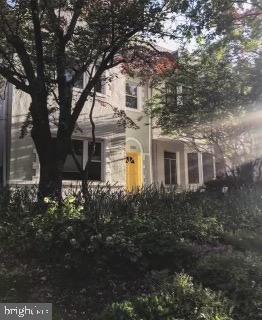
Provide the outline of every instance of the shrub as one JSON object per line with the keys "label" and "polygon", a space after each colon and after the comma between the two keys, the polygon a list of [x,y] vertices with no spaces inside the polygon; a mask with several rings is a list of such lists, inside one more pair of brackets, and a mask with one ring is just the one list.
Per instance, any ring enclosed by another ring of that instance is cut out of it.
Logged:
{"label": "shrub", "polygon": [[178,274],[173,280],[173,282],[166,285],[160,292],[138,297],[132,300],[119,303],[115,303],[104,312],[99,318],[101,320],[169,320],[185,319],[196,320],[202,319],[213,320],[230,320],[231,318],[232,307],[228,301],[221,294],[217,294],[207,289],[194,285],[191,278],[185,274]]}
{"label": "shrub", "polygon": [[235,304],[234,314],[233,312],[234,319],[245,320],[257,320],[262,318],[262,258],[252,253],[245,253],[233,251],[228,251],[227,253],[217,254],[217,253],[208,255],[202,259],[200,261],[196,268],[192,271],[196,278],[205,285],[215,290],[220,290],[226,294]]}

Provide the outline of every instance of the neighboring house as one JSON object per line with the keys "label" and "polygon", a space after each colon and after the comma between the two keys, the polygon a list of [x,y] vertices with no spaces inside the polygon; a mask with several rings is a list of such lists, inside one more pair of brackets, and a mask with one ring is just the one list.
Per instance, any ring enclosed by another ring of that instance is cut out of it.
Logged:
{"label": "neighboring house", "polygon": [[[89,179],[98,183],[109,183],[130,190],[134,188],[155,183],[166,186],[177,185],[182,188],[195,188],[216,176],[215,159],[211,153],[200,153],[189,148],[183,142],[174,140],[160,134],[158,130],[153,129],[150,117],[144,113],[144,103],[152,94],[152,90],[146,85],[139,85],[139,80],[129,78],[121,72],[119,67],[113,71],[119,75],[109,83],[100,83],[97,87],[97,98],[94,116],[94,120],[96,124],[96,151],[92,161]],[[0,175],[2,184],[36,184],[39,176],[39,165],[36,152],[30,135],[20,138],[21,127],[26,117],[30,101],[30,97],[9,85],[5,100],[2,104],[0,116],[1,153],[0,162]],[[73,143],[76,155],[80,163],[84,166],[87,161],[89,152],[89,145],[91,138],[91,129],[88,117],[91,101],[88,101],[77,123],[79,129],[73,136]],[[64,170],[64,185],[70,185],[81,178],[71,155],[68,155]],[[136,123],[139,129],[118,126],[118,120],[113,113],[112,106],[122,110]],[[75,91],[77,95],[83,84],[80,80]]]}

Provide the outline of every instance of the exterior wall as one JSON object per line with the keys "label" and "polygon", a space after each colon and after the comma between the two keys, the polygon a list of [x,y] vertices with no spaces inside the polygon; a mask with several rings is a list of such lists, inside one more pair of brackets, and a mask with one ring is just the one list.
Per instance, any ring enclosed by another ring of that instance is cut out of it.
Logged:
{"label": "exterior wall", "polygon": [[12,108],[12,85],[8,84],[3,86],[5,87],[0,89],[1,96],[0,101],[0,187],[1,185],[5,186],[7,182],[9,174],[9,169],[10,149],[9,144],[10,146],[10,128]]}
{"label": "exterior wall", "polygon": [[[119,88],[123,80],[116,78],[111,85],[106,85],[105,94],[98,94],[95,108],[93,118],[96,125],[96,139],[103,142],[103,149],[102,156],[104,156],[102,165],[103,169],[102,175],[103,181],[122,186],[125,184],[125,157],[126,159],[125,145],[126,141],[125,128],[119,126],[113,112],[112,107],[124,108],[125,96]],[[32,184],[37,183],[39,175],[39,167],[31,137],[28,135],[21,140],[20,137],[21,128],[26,118],[30,102],[30,97],[23,93],[14,89],[13,98],[13,104],[11,122],[10,157],[9,183],[13,184],[20,183],[27,183]],[[91,139],[91,127],[89,119],[89,113],[91,105],[91,101],[87,101],[77,123],[78,128],[72,136],[84,140]],[[75,89],[75,94],[79,95],[79,90]],[[55,135],[56,128],[54,126],[52,129]],[[70,182],[65,183],[70,185]]]}
{"label": "exterior wall", "polygon": [[[152,129],[151,119],[144,113],[144,104],[146,100],[150,95],[150,91],[145,84],[138,87],[138,108],[134,109],[126,108],[126,78],[117,67],[112,73],[118,74],[110,84],[106,84],[103,94],[98,94],[94,111],[93,117],[96,127],[95,132],[97,141],[103,142],[102,161],[102,183],[108,182],[117,186],[126,187],[126,152],[141,152],[143,162],[142,169],[143,184],[148,185],[153,183],[164,184],[164,152],[175,152],[177,156],[177,177],[178,185],[184,188],[188,188],[187,152],[189,151],[184,143],[172,139],[164,136]],[[30,102],[29,96],[14,89],[11,122],[9,183],[13,184],[20,183],[28,183],[32,184],[37,183],[39,175],[39,165],[31,137],[29,135],[20,140],[21,127],[25,120]],[[87,101],[81,114],[77,122],[77,128],[72,138],[86,140],[91,140],[91,127],[89,117],[92,100]],[[119,119],[115,117],[113,109],[125,110],[127,116],[135,122],[139,129],[125,128],[119,125]],[[75,96],[80,95],[80,89],[75,89]],[[73,181],[66,181],[64,185],[71,185]],[[55,136],[56,128],[53,126],[52,130]],[[87,154],[82,156],[87,160]]]}
{"label": "exterior wall", "polygon": [[[145,185],[149,185],[153,183],[152,171],[151,150],[151,145],[152,141],[151,134],[151,127],[150,118],[145,114],[144,110],[144,106],[145,102],[149,95],[148,88],[146,85],[140,85],[138,88],[138,109],[131,109],[127,108],[125,109],[127,117],[131,118],[138,127],[138,129],[128,128],[126,130],[127,151],[138,151],[142,153],[142,158],[143,162],[142,166],[143,184]],[[137,78],[137,82],[139,85],[139,80]],[[125,81],[123,81],[123,82],[125,86]],[[123,91],[125,93],[125,87]]]}
{"label": "exterior wall", "polygon": [[9,179],[9,183],[29,182],[33,181],[32,171],[33,155],[33,143],[31,138],[28,134],[24,139],[20,139],[21,129],[26,117],[30,103],[30,97],[23,93],[14,89],[13,92],[13,101],[12,110],[11,125],[10,148],[10,158]]}
{"label": "exterior wall", "polygon": [[[178,188],[194,190],[203,185],[204,185],[204,174],[203,157],[203,153],[199,152],[192,148],[191,148],[182,142],[173,140],[166,138],[165,141],[163,137],[160,139],[153,141],[153,164],[154,182],[160,185],[165,185],[164,157],[164,152],[171,152],[176,153],[176,158],[177,180]],[[198,161],[198,165],[199,183],[193,184],[189,184],[188,171],[188,159],[187,154],[192,152],[197,153]],[[213,156],[213,174],[212,178],[216,178],[216,165],[215,156]],[[205,152],[214,153],[211,147],[210,148],[206,148]]]}

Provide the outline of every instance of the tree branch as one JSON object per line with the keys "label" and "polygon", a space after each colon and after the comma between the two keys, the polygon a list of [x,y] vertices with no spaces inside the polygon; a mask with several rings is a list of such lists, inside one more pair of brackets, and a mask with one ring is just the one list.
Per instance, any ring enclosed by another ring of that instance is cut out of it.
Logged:
{"label": "tree branch", "polygon": [[39,17],[39,10],[38,1],[36,0],[31,0],[30,5],[31,3],[31,9],[32,19],[34,27],[34,34],[36,51],[37,71],[37,75],[41,80],[42,83],[44,83],[45,76],[44,73],[45,68],[44,64],[43,43],[41,28]]}
{"label": "tree branch", "polygon": [[19,89],[29,94],[31,93],[30,87],[26,85],[26,84],[21,81],[18,80],[10,70],[9,68],[4,67],[0,65],[0,74],[5,78],[18,89]]}
{"label": "tree branch", "polygon": [[82,8],[84,4],[84,0],[77,0],[74,6],[73,12],[74,12],[68,28],[66,33],[64,36],[64,42],[67,43],[72,38],[77,22],[79,17],[81,13]]}
{"label": "tree branch", "polygon": [[25,45],[22,39],[17,35],[6,35],[7,39],[7,40],[15,49],[18,55],[24,69],[26,75],[30,84],[32,84],[35,79],[35,75],[34,71],[29,54],[28,53],[26,50]]}

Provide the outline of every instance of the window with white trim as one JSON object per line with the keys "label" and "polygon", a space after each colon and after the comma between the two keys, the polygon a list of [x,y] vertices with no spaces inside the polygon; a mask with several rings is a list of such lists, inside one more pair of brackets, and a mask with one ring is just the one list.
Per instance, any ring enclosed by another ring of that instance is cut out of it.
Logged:
{"label": "window with white trim", "polygon": [[168,152],[164,152],[164,164],[165,180],[165,184],[168,185],[173,185],[177,184],[177,177],[176,158],[176,153]]}
{"label": "window with white trim", "polygon": [[136,83],[131,81],[126,81],[126,107],[129,108],[134,109],[138,109],[138,87]]}
{"label": "window with white trim", "polygon": [[[88,171],[88,180],[95,181],[102,181],[102,142],[95,142],[95,151],[93,155],[92,154],[92,146],[91,142],[77,139],[72,139],[72,146],[74,154],[70,152],[67,156],[64,166],[63,176],[63,180],[81,180],[81,174],[79,171],[79,165],[83,170],[87,162],[84,161],[88,161],[88,157],[92,155],[91,159],[92,158],[89,170]],[[84,157],[84,150],[88,150],[87,157]]]}
{"label": "window with white trim", "polygon": [[188,183],[191,184],[199,184],[199,168],[198,153],[194,152],[187,154],[188,170]]}

